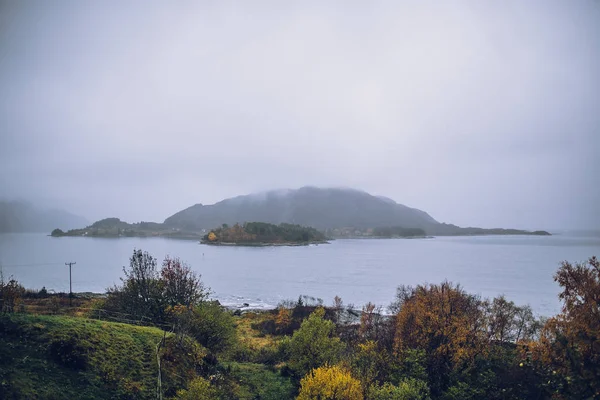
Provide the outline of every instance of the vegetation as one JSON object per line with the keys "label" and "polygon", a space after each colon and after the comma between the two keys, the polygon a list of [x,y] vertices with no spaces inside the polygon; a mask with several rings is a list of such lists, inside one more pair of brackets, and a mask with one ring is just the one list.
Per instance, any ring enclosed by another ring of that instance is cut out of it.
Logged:
{"label": "vegetation", "polygon": [[344,345],[339,338],[334,336],[335,326],[333,322],[324,319],[325,312],[323,308],[317,308],[301,325],[291,338],[288,349],[289,366],[294,375],[298,378],[302,377],[312,370],[326,364],[332,364],[338,361],[341,357]]}
{"label": "vegetation", "polygon": [[540,379],[548,379],[548,387],[567,398],[600,398],[600,262],[594,256],[585,264],[571,264],[565,261],[554,277],[563,289],[559,297],[563,302],[562,313],[548,320],[541,332],[540,340],[527,343],[525,355],[527,363]]}
{"label": "vegetation", "polygon": [[162,237],[180,239],[199,240],[202,236],[201,231],[189,231],[168,227],[161,223],[149,222],[128,223],[116,218],[105,218],[83,228],[69,230],[65,232],[60,229],[55,229],[51,232],[51,236],[56,237],[69,236],[102,237],[112,238],[123,237]]}
{"label": "vegetation", "polygon": [[[106,218],[81,229],[74,229],[64,232],[58,228],[53,231],[51,236],[118,237],[161,237],[198,240],[203,239],[213,244],[215,239],[208,241],[207,230],[224,225],[232,226],[243,221],[263,221],[248,230],[224,232],[225,236],[230,235],[230,239],[217,241],[235,243],[300,243],[325,240],[320,231],[333,238],[362,236],[379,237],[413,237],[451,235],[551,235],[545,231],[528,231],[513,229],[487,229],[472,227],[463,228],[452,224],[440,223],[423,211],[401,205],[390,199],[371,195],[360,190],[305,187],[300,189],[281,192],[268,192],[258,195],[239,196],[206,206],[197,204],[168,217],[163,223],[149,222],[127,223],[116,218]],[[297,224],[318,229],[302,232],[298,226],[289,224]],[[288,227],[278,226],[279,231],[272,227],[283,222]],[[0,206],[0,232],[2,227],[2,211]],[[303,236],[305,232],[309,237]]]}
{"label": "vegetation", "polygon": [[204,287],[198,275],[193,272],[189,266],[177,258],[172,259],[168,257],[163,261],[162,268],[158,270],[156,259],[146,252],[135,249],[130,260],[129,269],[123,268],[125,278],[121,278],[122,285],[109,288],[105,308],[109,310],[117,311],[136,316],[141,319],[145,319],[155,324],[162,324],[174,321],[172,313],[173,307],[180,305],[190,308],[200,305],[208,296],[208,291]]}
{"label": "vegetation", "polygon": [[426,232],[420,228],[405,228],[398,226],[392,227],[380,227],[373,229],[372,236],[379,237],[422,237],[426,236]]}
{"label": "vegetation", "polygon": [[349,371],[337,366],[329,366],[325,366],[314,369],[301,380],[300,384],[301,386],[298,400],[309,400],[313,399],[334,400],[363,400],[363,395],[360,381],[352,377]]}
{"label": "vegetation", "polygon": [[[66,398],[89,399],[136,398],[144,399],[155,398],[158,367],[156,360],[157,345],[163,341],[164,332],[156,328],[62,316],[39,316],[22,314],[0,316],[0,399],[62,399]],[[186,384],[185,376],[194,376],[202,368],[205,351],[201,346],[195,345],[183,351],[173,340],[173,335],[167,335],[161,354],[165,360],[162,364],[162,385],[164,393],[174,395],[176,390]]]}
{"label": "vegetation", "polygon": [[[39,316],[27,312],[44,308],[30,307],[54,300],[46,291],[25,291],[17,281],[0,279],[0,296],[6,305],[0,318],[0,398],[154,398],[158,393],[173,399],[462,399],[600,399],[600,347],[600,266],[596,257],[583,264],[563,263],[554,277],[562,289],[563,312],[544,322],[535,318],[530,308],[518,306],[502,296],[488,300],[466,293],[460,286],[447,282],[410,287],[401,285],[386,317],[371,303],[356,311],[336,296],[332,307],[324,307],[322,300],[305,297],[283,303],[275,310],[234,315],[208,299],[208,291],[194,272],[178,259],[167,258],[159,269],[157,261],[145,252],[135,250],[121,286],[114,287],[105,299],[76,299],[70,315]],[[94,319],[117,315],[127,324]]]}
{"label": "vegetation", "polygon": [[203,237],[203,243],[210,244],[237,244],[242,245],[283,244],[297,244],[320,243],[325,242],[325,235],[312,228],[289,224],[284,224],[276,225],[259,222],[249,222],[242,225],[236,224],[230,227],[226,224],[219,228],[213,230]]}

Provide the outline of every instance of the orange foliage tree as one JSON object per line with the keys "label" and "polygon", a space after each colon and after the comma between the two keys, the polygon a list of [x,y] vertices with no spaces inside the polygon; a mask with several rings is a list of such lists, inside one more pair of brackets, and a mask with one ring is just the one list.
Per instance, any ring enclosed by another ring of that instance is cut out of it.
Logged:
{"label": "orange foliage tree", "polygon": [[565,261],[555,275],[555,279],[563,289],[559,296],[563,302],[562,313],[555,317],[549,319],[542,330],[539,341],[530,343],[527,350],[534,367],[540,373],[547,375],[554,385],[555,397],[570,398],[600,398],[600,263],[596,257],[592,257],[586,264],[571,264]]}
{"label": "orange foliage tree", "polygon": [[485,332],[483,313],[483,304],[479,299],[464,292],[459,286],[455,286],[448,282],[437,285],[418,286],[413,289],[408,290],[399,306],[396,322],[395,350],[400,358],[405,351],[412,349],[424,349],[426,356],[427,371],[430,379],[432,391],[439,393],[447,387],[450,373],[454,370],[466,367],[473,364],[476,357],[486,351],[487,342]]}

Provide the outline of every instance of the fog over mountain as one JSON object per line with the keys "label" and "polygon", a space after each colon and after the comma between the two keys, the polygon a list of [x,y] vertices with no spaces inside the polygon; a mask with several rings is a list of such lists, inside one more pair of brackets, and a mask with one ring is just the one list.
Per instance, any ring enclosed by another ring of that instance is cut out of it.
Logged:
{"label": "fog over mountain", "polygon": [[164,224],[191,229],[210,229],[225,223],[231,224],[255,221],[262,221],[276,224],[291,223],[314,227],[321,230],[346,227],[367,228],[386,226],[397,226],[425,228],[439,223],[425,212],[373,196],[365,192],[349,189],[326,189],[311,187],[304,187],[297,190],[272,191],[226,199],[215,204],[206,206],[199,204],[190,207],[166,219]]}
{"label": "fog over mountain", "polygon": [[90,222],[81,216],[74,215],[63,210],[53,209],[40,209],[25,201],[8,201],[0,199],[0,233],[9,232],[43,232],[50,233],[53,229],[58,228],[65,230],[77,228],[87,225]]}
{"label": "fog over mountain", "polygon": [[506,227],[525,229],[594,229],[600,227],[600,102],[600,2],[592,0],[575,1],[549,0],[486,2],[461,1],[303,2],[124,2],[31,0],[0,3],[0,197],[10,199],[26,199],[45,208],[59,208],[93,221],[112,215],[128,221],[160,221],[194,203],[211,204],[240,194],[306,186],[355,188],[427,211],[436,219],[461,226]]}

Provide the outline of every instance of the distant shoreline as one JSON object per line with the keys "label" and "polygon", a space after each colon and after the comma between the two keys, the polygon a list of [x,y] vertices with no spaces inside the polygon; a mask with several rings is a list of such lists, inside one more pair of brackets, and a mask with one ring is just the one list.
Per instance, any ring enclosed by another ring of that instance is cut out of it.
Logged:
{"label": "distant shoreline", "polygon": [[202,244],[211,246],[246,247],[276,247],[299,246],[304,246],[324,244],[330,244],[330,241],[322,241],[300,242],[276,242],[272,243],[268,242],[244,243],[228,242],[212,242],[203,240],[199,242]]}

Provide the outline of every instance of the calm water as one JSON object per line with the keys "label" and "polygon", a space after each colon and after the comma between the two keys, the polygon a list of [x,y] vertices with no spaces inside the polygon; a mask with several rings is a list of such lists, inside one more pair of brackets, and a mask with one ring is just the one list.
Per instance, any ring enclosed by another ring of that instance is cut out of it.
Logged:
{"label": "calm water", "polygon": [[73,290],[99,292],[118,282],[134,248],[145,249],[160,260],[166,255],[179,256],[201,274],[204,282],[214,293],[213,297],[228,305],[247,303],[254,307],[270,307],[285,299],[297,299],[300,294],[323,299],[326,304],[332,303],[333,297],[338,294],[345,302],[359,306],[369,301],[386,307],[393,299],[398,284],[438,283],[446,279],[459,283],[470,292],[490,297],[502,294],[519,304],[530,304],[538,314],[553,315],[560,309],[557,295],[559,288],[551,278],[562,260],[583,261],[593,255],[600,256],[600,239],[563,236],[541,237],[504,236],[492,237],[462,237],[402,240],[337,240],[328,245],[301,247],[247,248],[241,247],[211,247],[194,242],[154,238],[150,239],[134,238],[111,239],[89,238],[54,238],[39,234],[1,234],[0,239],[0,260],[5,276],[12,275],[29,288],[45,288],[68,292],[69,274],[64,262],[73,261]]}

